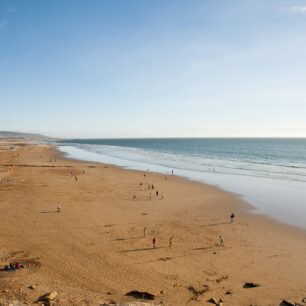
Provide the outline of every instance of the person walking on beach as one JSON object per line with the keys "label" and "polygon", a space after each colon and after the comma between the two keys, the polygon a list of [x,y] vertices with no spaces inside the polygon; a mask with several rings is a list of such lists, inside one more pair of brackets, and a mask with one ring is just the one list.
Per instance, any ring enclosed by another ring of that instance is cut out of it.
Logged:
{"label": "person walking on beach", "polygon": [[220,246],[224,247],[225,245],[224,244],[224,240],[222,236],[220,234],[219,239],[219,246],[222,247]]}
{"label": "person walking on beach", "polygon": [[143,231],[144,237],[146,237],[147,233],[147,228],[145,226]]}
{"label": "person walking on beach", "polygon": [[230,216],[231,223],[234,223],[235,215],[233,212]]}
{"label": "person walking on beach", "polygon": [[158,197],[159,193],[157,189],[156,193],[156,197]]}
{"label": "person walking on beach", "polygon": [[57,212],[60,213],[61,212],[61,208],[60,204],[57,208]]}
{"label": "person walking on beach", "polygon": [[152,183],[151,188],[153,191],[154,189],[154,185]]}
{"label": "person walking on beach", "polygon": [[171,236],[171,238],[169,240],[169,248],[173,247],[172,246],[172,241],[174,237],[175,236]]}
{"label": "person walking on beach", "polygon": [[153,246],[154,250],[156,247],[156,239],[154,236],[152,240]]}

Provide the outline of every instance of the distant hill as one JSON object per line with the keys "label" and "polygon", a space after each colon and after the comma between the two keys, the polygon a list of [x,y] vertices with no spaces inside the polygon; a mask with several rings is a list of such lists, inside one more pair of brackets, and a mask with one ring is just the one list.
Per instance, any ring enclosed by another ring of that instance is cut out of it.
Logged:
{"label": "distant hill", "polygon": [[0,131],[0,140],[1,138],[10,139],[16,139],[21,140],[19,139],[26,140],[51,140],[52,138],[43,135],[30,133],[25,133],[6,131]]}

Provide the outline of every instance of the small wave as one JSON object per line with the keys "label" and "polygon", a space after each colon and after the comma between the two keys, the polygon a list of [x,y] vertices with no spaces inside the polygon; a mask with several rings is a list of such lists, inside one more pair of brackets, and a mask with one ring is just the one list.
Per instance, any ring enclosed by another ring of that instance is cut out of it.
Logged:
{"label": "small wave", "polygon": [[[112,145],[81,144],[77,143],[74,146],[94,153],[132,162],[142,162],[152,166],[153,165],[162,166],[175,169],[187,170],[199,172],[208,172],[210,168],[216,168],[218,173],[240,175],[262,177],[267,177],[277,179],[297,181],[306,181],[306,175],[305,168],[291,165],[286,165],[274,164],[263,162],[227,159],[214,159],[205,157],[191,156],[146,150],[137,148],[123,147]],[[295,171],[290,171],[290,169],[295,169]]]}

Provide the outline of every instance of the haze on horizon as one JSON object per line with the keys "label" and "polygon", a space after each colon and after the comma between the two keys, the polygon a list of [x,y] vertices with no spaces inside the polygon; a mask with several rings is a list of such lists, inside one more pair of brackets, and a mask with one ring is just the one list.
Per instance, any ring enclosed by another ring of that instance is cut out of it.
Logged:
{"label": "haze on horizon", "polygon": [[152,0],[101,1],[55,0],[40,1],[36,0],[0,0],[0,103],[1,111],[0,130],[7,130],[39,133],[57,137],[212,137],[306,137],[306,1],[262,0],[207,1],[193,0],[176,1]]}

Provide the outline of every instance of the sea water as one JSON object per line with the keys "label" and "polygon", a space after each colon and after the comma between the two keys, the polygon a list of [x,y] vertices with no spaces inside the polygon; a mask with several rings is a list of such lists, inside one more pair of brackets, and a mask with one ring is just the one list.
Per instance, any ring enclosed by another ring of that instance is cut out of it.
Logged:
{"label": "sea water", "polygon": [[174,174],[194,180],[218,186],[226,190],[240,195],[257,209],[254,212],[267,214],[272,217],[284,222],[306,228],[306,139],[279,139],[275,138],[253,139],[208,138],[184,139],[73,139],[57,142],[61,151],[73,158],[112,164],[131,169],[171,174],[173,169]]}

